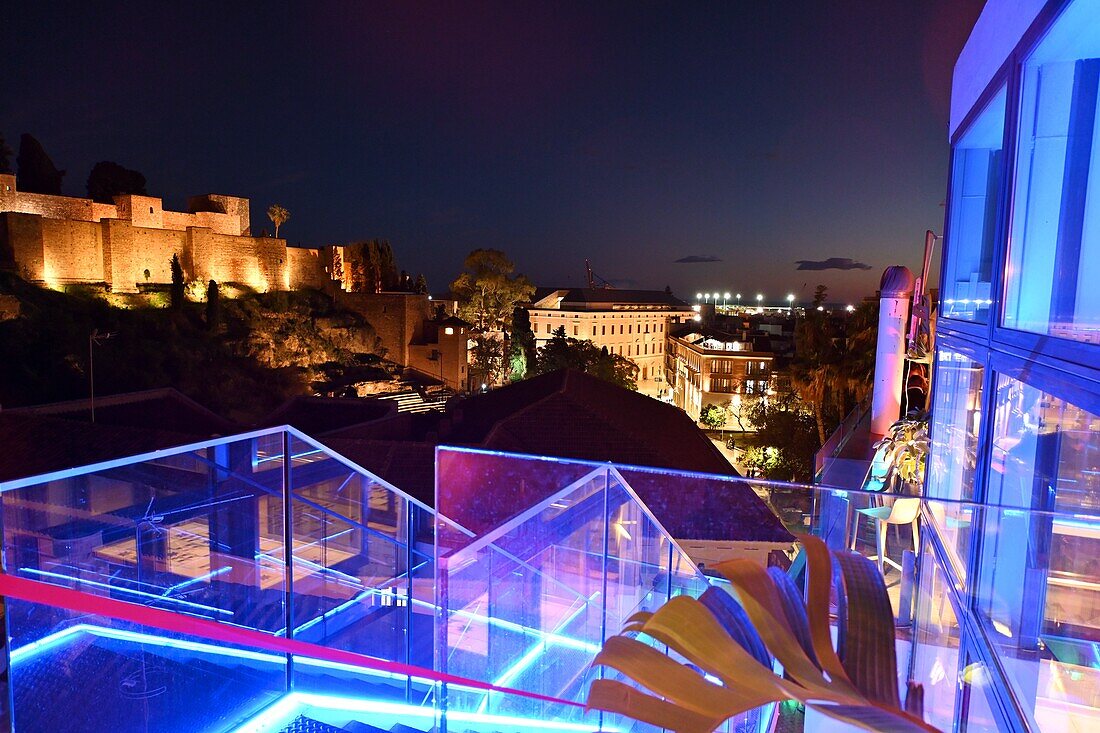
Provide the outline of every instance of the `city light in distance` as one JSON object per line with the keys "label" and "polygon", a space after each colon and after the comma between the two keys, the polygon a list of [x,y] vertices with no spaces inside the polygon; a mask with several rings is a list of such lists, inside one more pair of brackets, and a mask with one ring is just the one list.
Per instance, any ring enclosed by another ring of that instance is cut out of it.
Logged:
{"label": "city light in distance", "polygon": [[758,302],[762,302],[764,297],[763,294],[758,293],[756,296],[756,299]]}
{"label": "city light in distance", "polygon": [[846,306],[846,311],[850,313],[855,311],[855,307],[850,304]]}

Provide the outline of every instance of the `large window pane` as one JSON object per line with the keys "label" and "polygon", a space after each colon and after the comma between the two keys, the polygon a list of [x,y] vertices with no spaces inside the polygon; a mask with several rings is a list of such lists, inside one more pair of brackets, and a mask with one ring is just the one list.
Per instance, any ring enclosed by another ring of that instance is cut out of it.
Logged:
{"label": "large window pane", "polygon": [[1030,384],[999,374],[993,408],[995,412],[988,480],[988,503],[1053,510],[1081,511],[1100,515],[1100,417]]}
{"label": "large window pane", "polygon": [[952,173],[944,285],[943,316],[984,323],[988,322],[993,274],[993,247],[995,235],[997,203],[1003,168],[1002,152],[1007,91],[1002,87],[957,143],[952,153]]}
{"label": "large window pane", "polygon": [[[949,348],[939,348],[937,358],[932,432],[927,491],[929,497],[956,500],[973,500],[978,456],[978,433],[981,416],[983,365]],[[928,506],[944,543],[952,553],[956,572],[960,577],[964,577],[967,551],[973,517],[970,505],[933,502]]]}
{"label": "large window pane", "polygon": [[1023,74],[1013,216],[1006,281],[1004,326],[1100,344],[1100,220],[1100,116],[1097,111],[1100,82],[1100,15],[1094,3],[1077,0],[1067,8],[1023,66]]}
{"label": "large window pane", "polygon": [[975,591],[979,616],[995,646],[1014,692],[1043,730],[1095,729],[1100,722],[1095,710],[1100,668],[1100,562],[1100,486],[1096,475],[1100,460],[1100,417],[1030,384],[1002,374],[997,376],[992,406],[994,414],[987,479],[988,508],[982,511]]}

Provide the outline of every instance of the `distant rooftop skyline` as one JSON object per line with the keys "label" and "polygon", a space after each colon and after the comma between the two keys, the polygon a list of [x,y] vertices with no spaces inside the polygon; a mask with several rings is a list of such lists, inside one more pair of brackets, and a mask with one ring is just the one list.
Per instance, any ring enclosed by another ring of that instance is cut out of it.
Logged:
{"label": "distant rooftop skyline", "polygon": [[830,286],[830,300],[846,301],[874,291],[883,268],[894,263],[918,267],[925,229],[942,230],[947,163],[948,94],[952,63],[981,8],[981,0],[932,0],[920,3],[646,4],[361,5],[254,9],[199,3],[180,9],[151,4],[118,11],[83,5],[22,6],[4,19],[0,41],[20,72],[0,76],[0,130],[14,149],[22,132],[35,134],[65,175],[64,193],[81,197],[92,164],[109,159],[146,175],[149,193],[180,209],[187,195],[211,191],[251,198],[254,228],[270,227],[262,212],[275,201],[292,212],[281,233],[293,244],[313,245],[376,237],[392,241],[402,269],[426,274],[433,291],[443,291],[473,247],[499,247],[538,285],[583,287],[585,257],[599,275],[622,287],[664,289],[690,302],[698,291],[729,288],[808,300],[818,282]]}

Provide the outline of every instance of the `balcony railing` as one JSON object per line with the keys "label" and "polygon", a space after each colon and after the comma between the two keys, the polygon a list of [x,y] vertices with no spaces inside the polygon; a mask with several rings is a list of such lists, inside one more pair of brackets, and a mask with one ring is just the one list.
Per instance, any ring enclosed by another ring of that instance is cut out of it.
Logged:
{"label": "balcony railing", "polygon": [[[721,558],[746,557],[781,567],[798,583],[805,573],[796,534],[815,534],[836,551],[855,551],[873,559],[882,572],[895,617],[899,683],[911,679],[925,686],[925,719],[943,730],[1092,730],[1100,721],[1100,517],[594,463],[451,449],[437,452],[437,512],[293,429],[272,429],[0,485],[3,531],[8,713],[18,730],[282,732],[300,715],[337,730],[355,720],[388,729],[395,714],[422,730],[639,729],[629,721],[582,711],[588,688],[606,670],[590,666],[596,651],[637,610],[652,610],[677,595],[730,586],[705,571]],[[729,729],[763,731],[801,712],[781,705],[734,718]]]}

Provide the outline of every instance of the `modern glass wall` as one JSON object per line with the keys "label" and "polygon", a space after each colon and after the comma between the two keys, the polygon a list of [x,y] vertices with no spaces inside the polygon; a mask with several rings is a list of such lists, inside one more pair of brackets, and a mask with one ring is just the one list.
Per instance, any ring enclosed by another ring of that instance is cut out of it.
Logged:
{"label": "modern glass wall", "polygon": [[1096,115],[1100,80],[1100,27],[1093,2],[1077,0],[1069,4],[1023,63],[1011,230],[1006,276],[1004,327],[1100,344],[1100,288],[1095,287],[1100,274],[1100,116]]}
{"label": "modern glass wall", "polygon": [[994,275],[994,242],[998,222],[997,207],[1003,175],[1003,151],[1007,90],[1003,86],[961,136],[952,153],[952,183],[947,234],[949,242],[944,270],[942,316],[986,324],[993,301],[992,286]]}

